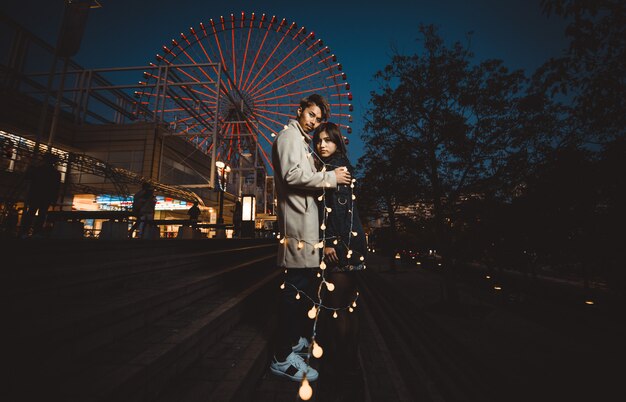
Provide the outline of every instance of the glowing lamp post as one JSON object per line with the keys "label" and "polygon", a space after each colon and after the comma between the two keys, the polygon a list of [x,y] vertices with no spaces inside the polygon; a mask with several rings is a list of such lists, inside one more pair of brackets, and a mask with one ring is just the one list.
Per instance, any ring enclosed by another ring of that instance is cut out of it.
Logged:
{"label": "glowing lamp post", "polygon": [[242,218],[241,233],[241,237],[254,237],[255,222],[256,206],[255,195],[242,195]]}

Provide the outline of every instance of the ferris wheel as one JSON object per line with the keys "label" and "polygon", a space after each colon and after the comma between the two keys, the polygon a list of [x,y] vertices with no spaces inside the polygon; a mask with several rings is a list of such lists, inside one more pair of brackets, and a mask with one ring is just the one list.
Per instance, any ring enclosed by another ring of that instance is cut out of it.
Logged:
{"label": "ferris wheel", "polygon": [[158,110],[159,120],[169,124],[175,134],[183,136],[201,150],[232,166],[241,165],[242,159],[253,154],[264,167],[273,170],[271,162],[271,147],[275,136],[296,113],[301,98],[315,92],[325,97],[331,105],[331,120],[340,126],[344,134],[351,133],[352,96],[346,74],[336,57],[326,45],[312,33],[292,22],[272,16],[242,13],[198,24],[163,47],[163,52],[156,55],[157,64],[151,63],[152,69],[144,73],[146,88],[138,95],[145,110]]}

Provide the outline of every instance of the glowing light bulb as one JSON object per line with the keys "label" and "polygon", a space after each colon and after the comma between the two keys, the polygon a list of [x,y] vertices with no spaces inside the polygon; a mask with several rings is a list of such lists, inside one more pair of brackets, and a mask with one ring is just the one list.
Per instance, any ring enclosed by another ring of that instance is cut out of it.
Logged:
{"label": "glowing light bulb", "polygon": [[349,312],[353,312],[355,310],[351,307],[349,307]]}
{"label": "glowing light bulb", "polygon": [[321,276],[322,275],[318,272],[316,276],[318,277],[316,278],[320,278]]}
{"label": "glowing light bulb", "polygon": [[283,283],[280,285],[280,289],[285,289],[285,283]]}
{"label": "glowing light bulb", "polygon": [[318,201],[322,201],[324,196],[325,195],[321,195],[318,197]]}
{"label": "glowing light bulb", "polygon": [[365,257],[364,259],[364,256],[361,256],[360,259],[360,261],[364,261]]}
{"label": "glowing light bulb", "polygon": [[335,289],[335,285],[333,283],[327,282],[326,283],[327,289],[331,292]]}
{"label": "glowing light bulb", "polygon": [[318,248],[322,248],[324,247],[324,243],[325,242],[321,241],[317,244]]}
{"label": "glowing light bulb", "polygon": [[320,227],[321,230],[325,230],[326,228],[326,226],[323,222]]}
{"label": "glowing light bulb", "polygon": [[355,300],[352,304],[352,307],[356,307],[357,305],[356,301]]}
{"label": "glowing light bulb", "polygon": [[337,318],[338,316],[338,315],[337,311],[334,311],[333,316],[333,318]]}
{"label": "glowing light bulb", "polygon": [[351,184],[350,187],[353,188],[355,187],[354,184]]}
{"label": "glowing light bulb", "polygon": [[304,247],[304,243],[301,241],[299,241],[297,247],[298,249],[302,249]]}
{"label": "glowing light bulb", "polygon": [[280,234],[279,234],[275,237],[278,239],[280,239]]}
{"label": "glowing light bulb", "polygon": [[326,265],[324,261],[323,260],[320,264],[320,269],[324,270],[326,269]]}
{"label": "glowing light bulb", "polygon": [[317,310],[315,306],[313,306],[308,312],[307,314],[310,319],[314,319],[315,318],[317,314]]}
{"label": "glowing light bulb", "polygon": [[326,209],[328,213],[332,212],[332,208],[328,207]]}
{"label": "glowing light bulb", "polygon": [[296,298],[298,301],[301,297],[299,292],[297,293],[295,298]]}
{"label": "glowing light bulb", "polygon": [[280,239],[280,244],[284,244],[285,242],[285,238],[281,238],[283,239]]}
{"label": "glowing light bulb", "polygon": [[353,235],[351,236],[355,237],[359,234],[355,231],[354,231],[350,233]]}
{"label": "glowing light bulb", "polygon": [[352,183],[355,183],[356,181],[356,180],[354,177],[352,180]]}
{"label": "glowing light bulb", "polygon": [[356,195],[353,194],[352,196],[352,200],[355,200],[356,199]]}
{"label": "glowing light bulb", "polygon": [[315,358],[320,358],[323,354],[323,348],[318,344],[314,340],[313,345],[312,353]]}
{"label": "glowing light bulb", "polygon": [[299,394],[300,399],[304,400],[308,400],[312,397],[313,391],[307,379],[305,378],[304,378],[299,389],[298,396]]}
{"label": "glowing light bulb", "polygon": [[338,240],[335,239],[333,242],[334,245],[337,245],[338,244]]}

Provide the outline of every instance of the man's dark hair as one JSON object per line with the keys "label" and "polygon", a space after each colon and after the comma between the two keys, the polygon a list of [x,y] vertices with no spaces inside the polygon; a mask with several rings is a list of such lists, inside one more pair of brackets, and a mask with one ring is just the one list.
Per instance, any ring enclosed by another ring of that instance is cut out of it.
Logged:
{"label": "man's dark hair", "polygon": [[330,116],[330,106],[327,100],[322,96],[318,94],[312,94],[300,100],[300,108],[304,111],[306,108],[314,105],[319,107],[321,111],[323,120],[327,120]]}

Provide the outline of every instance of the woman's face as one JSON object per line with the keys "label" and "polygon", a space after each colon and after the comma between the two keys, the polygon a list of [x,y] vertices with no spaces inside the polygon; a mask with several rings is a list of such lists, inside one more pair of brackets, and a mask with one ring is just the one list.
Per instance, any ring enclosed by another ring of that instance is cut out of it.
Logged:
{"label": "woman's face", "polygon": [[324,131],[320,133],[316,151],[321,157],[326,158],[330,156],[335,153],[337,149],[337,145],[331,141],[329,135]]}

